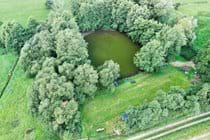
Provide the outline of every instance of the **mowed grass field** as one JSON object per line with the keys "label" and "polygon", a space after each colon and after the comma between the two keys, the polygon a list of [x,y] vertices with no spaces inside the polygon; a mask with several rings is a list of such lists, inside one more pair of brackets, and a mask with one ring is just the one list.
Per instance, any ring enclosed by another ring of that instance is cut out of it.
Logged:
{"label": "mowed grass field", "polygon": [[[182,72],[172,67],[168,66],[158,73],[152,74],[141,73],[133,77],[123,80],[119,86],[113,91],[107,90],[97,92],[98,95],[93,99],[87,100],[82,109],[83,137],[92,136],[104,135],[104,133],[96,133],[97,128],[104,128],[106,129],[105,133],[112,133],[115,126],[120,120],[121,113],[127,109],[131,105],[139,105],[147,101],[151,100],[156,96],[156,92],[160,89],[167,91],[172,86],[178,86],[186,88],[190,85],[190,81],[186,75]],[[135,79],[136,83],[134,85],[130,82]]]}
{"label": "mowed grass field", "polygon": [[0,0],[0,21],[5,22],[14,20],[17,21],[23,25],[26,25],[29,17],[32,17],[38,20],[42,20],[46,19],[47,16],[49,11],[45,8],[45,1],[47,0]]}
{"label": "mowed grass field", "polygon": [[92,62],[95,66],[99,66],[104,64],[103,63],[107,60],[112,60],[120,65],[120,73],[122,77],[127,77],[131,75],[136,73],[138,70],[136,66],[134,64],[133,59],[136,53],[139,49],[127,36],[121,33],[113,31],[99,31],[95,33],[93,33],[85,37],[85,39],[88,43],[88,47],[90,58]]}

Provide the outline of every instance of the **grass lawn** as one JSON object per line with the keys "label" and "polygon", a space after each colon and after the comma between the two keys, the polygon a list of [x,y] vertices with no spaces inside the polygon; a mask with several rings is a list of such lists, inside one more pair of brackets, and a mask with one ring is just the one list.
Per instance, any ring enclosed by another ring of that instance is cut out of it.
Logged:
{"label": "grass lawn", "polygon": [[6,83],[8,78],[8,74],[11,69],[12,69],[13,65],[15,62],[17,58],[17,56],[14,51],[11,51],[7,53],[3,53],[6,51],[0,48],[0,92],[1,92],[3,88]]}
{"label": "grass lawn", "polygon": [[27,21],[30,16],[38,20],[43,20],[47,17],[48,13],[48,11],[45,7],[45,1],[47,0],[0,0],[0,21],[6,22],[8,21],[15,20],[19,22],[23,25],[26,25],[27,23]]}
{"label": "grass lawn", "polygon": [[[113,129],[116,124],[120,119],[121,113],[127,109],[131,105],[138,105],[143,103],[143,102],[152,100],[155,96],[158,89],[169,90],[170,86],[180,86],[184,88],[188,87],[190,85],[189,78],[183,73],[175,68],[167,67],[162,70],[164,71],[158,73],[152,74],[141,73],[133,77],[123,80],[121,84],[113,91],[107,91],[109,90],[102,91],[98,91],[97,96],[93,99],[86,102],[82,109],[83,137],[90,136],[97,136],[96,129],[99,128],[106,128],[106,133],[112,133]],[[131,84],[130,80],[135,80],[136,82],[135,84]],[[105,135],[102,132],[101,135]]]}
{"label": "grass lawn", "polygon": [[120,73],[122,77],[126,77],[131,75],[137,72],[138,70],[135,65],[134,66],[133,59],[135,54],[139,49],[127,36],[121,33],[112,31],[100,31],[89,35],[85,37],[85,40],[89,43],[88,48],[90,56],[90,58],[94,65],[97,66],[101,65],[107,60],[112,60],[120,65]]}
{"label": "grass lawn", "polygon": [[[16,68],[14,75],[7,88],[3,96],[0,100],[0,139],[3,140],[11,140],[15,138],[17,140],[29,139],[29,137],[35,137],[35,139],[40,140],[53,140],[57,138],[57,137],[53,135],[54,134],[48,131],[49,129],[45,127],[43,123],[40,122],[38,118],[33,118],[29,112],[28,103],[28,96],[27,91],[30,86],[31,86],[32,82],[32,80],[27,78],[19,64]],[[30,129],[33,132],[26,134]],[[0,61],[0,62],[4,62],[5,61]]]}

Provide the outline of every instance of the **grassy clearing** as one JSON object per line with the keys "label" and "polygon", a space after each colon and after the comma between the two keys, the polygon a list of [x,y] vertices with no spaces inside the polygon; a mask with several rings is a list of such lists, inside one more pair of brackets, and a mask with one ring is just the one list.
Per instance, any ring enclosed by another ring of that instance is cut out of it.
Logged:
{"label": "grassy clearing", "polygon": [[[49,132],[47,128],[37,119],[39,118],[33,118],[30,113],[29,111],[28,104],[28,96],[27,91],[30,86],[31,86],[32,82],[32,80],[27,78],[24,73],[20,65],[18,65],[12,78],[12,79],[3,96],[0,100],[0,132],[0,139],[5,140],[15,139],[20,140],[26,139],[29,137],[34,137],[38,140],[44,140],[42,139],[49,140],[47,139],[52,140],[58,138],[52,134],[54,133]],[[33,129],[32,133],[26,134],[30,129]],[[0,61],[3,62],[5,61]]]}
{"label": "grassy clearing", "polygon": [[[102,91],[98,91],[97,96],[92,100],[87,101],[83,107],[82,111],[83,135],[84,137],[89,136],[93,136],[100,135],[96,133],[96,129],[102,127],[106,128],[106,133],[111,133],[115,125],[120,119],[120,114],[124,111],[131,105],[137,105],[143,103],[143,102],[152,100],[155,96],[158,89],[169,90],[170,86],[180,86],[184,88],[188,87],[190,84],[189,80],[185,74],[180,71],[176,69],[171,67],[166,67],[162,72],[151,74],[142,73],[130,78],[123,80],[121,84],[113,91],[107,91],[109,90]],[[136,82],[134,85],[129,82],[134,79]]]}
{"label": "grassy clearing", "polygon": [[15,20],[19,22],[24,25],[26,25],[28,18],[31,16],[36,19],[38,20],[42,20],[46,18],[48,13],[48,10],[46,9],[44,4],[46,0],[0,0],[0,21],[6,22],[8,21]]}
{"label": "grassy clearing", "polygon": [[89,44],[88,48],[90,56],[91,61],[92,59],[93,64],[97,66],[101,65],[107,60],[112,60],[120,65],[120,70],[121,76],[126,77],[133,74],[137,72],[138,70],[134,64],[133,62],[133,58],[138,49],[134,43],[125,35],[118,32],[108,31],[100,31],[89,35],[85,38],[86,40]]}

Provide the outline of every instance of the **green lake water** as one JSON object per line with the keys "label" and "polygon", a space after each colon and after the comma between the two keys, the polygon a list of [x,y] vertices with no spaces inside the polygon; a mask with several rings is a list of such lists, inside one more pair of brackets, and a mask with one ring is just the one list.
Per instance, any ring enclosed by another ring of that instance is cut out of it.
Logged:
{"label": "green lake water", "polygon": [[120,65],[120,71],[121,77],[126,77],[136,73],[138,70],[134,64],[133,62],[133,58],[135,54],[139,49],[127,36],[121,33],[114,31],[99,31],[94,33],[93,33],[85,37],[85,39],[88,43],[88,47],[90,58],[92,62],[93,65],[97,66],[101,65],[107,60],[112,60]]}

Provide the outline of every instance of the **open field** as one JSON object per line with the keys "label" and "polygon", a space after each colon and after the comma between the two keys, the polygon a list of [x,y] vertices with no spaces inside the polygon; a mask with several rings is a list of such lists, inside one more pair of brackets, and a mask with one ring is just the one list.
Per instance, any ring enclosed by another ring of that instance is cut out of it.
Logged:
{"label": "open field", "polygon": [[125,35],[118,32],[108,31],[100,31],[89,35],[85,37],[86,41],[89,43],[88,48],[90,56],[91,59],[94,65],[98,66],[103,65],[103,63],[107,60],[112,60],[120,65],[120,75],[124,77],[129,76],[136,73],[138,70],[134,64],[133,61],[134,56],[138,50],[137,46]]}
{"label": "open field", "polygon": [[1,92],[3,88],[7,81],[8,77],[8,75],[13,66],[13,63],[14,65],[16,58],[17,60],[17,55],[14,53],[16,52],[10,51],[6,53],[5,52],[3,49],[0,49],[0,92]]}
{"label": "open field", "polygon": [[44,4],[45,2],[45,0],[0,0],[0,21],[5,22],[13,20],[20,22],[22,25],[26,25],[29,17],[32,17],[38,20],[42,20],[46,19],[47,16],[49,11],[46,9]]}
{"label": "open field", "polygon": [[[31,86],[32,82],[32,80],[27,78],[25,74],[19,64],[18,65],[14,73],[13,77],[4,93],[3,97],[0,100],[0,132],[0,139],[3,140],[9,140],[13,139],[22,140],[27,137],[30,136],[40,140],[45,139],[45,140],[49,139],[52,140],[56,139],[56,136],[52,135],[54,134],[47,131],[50,129],[48,129],[42,124],[38,118],[33,118],[30,114],[28,106],[28,96],[27,91],[30,86]],[[32,132],[28,134],[26,134],[28,130],[32,130]]]}
{"label": "open field", "polygon": [[[166,67],[162,72],[153,74],[148,74],[142,73],[130,78],[123,80],[122,84],[113,91],[107,91],[109,90],[102,91],[98,91],[97,96],[92,100],[87,101],[82,109],[82,115],[83,119],[82,120],[84,132],[83,131],[83,136],[93,136],[97,135],[96,130],[98,128],[105,127],[108,133],[112,132],[113,129],[116,122],[120,120],[120,116],[123,111],[127,109],[131,105],[138,105],[146,101],[150,101],[155,97],[156,93],[159,89],[169,90],[170,86],[180,86],[186,88],[191,84],[187,76],[183,73],[176,69],[171,67]],[[134,79],[136,82],[134,85],[129,82]]]}

